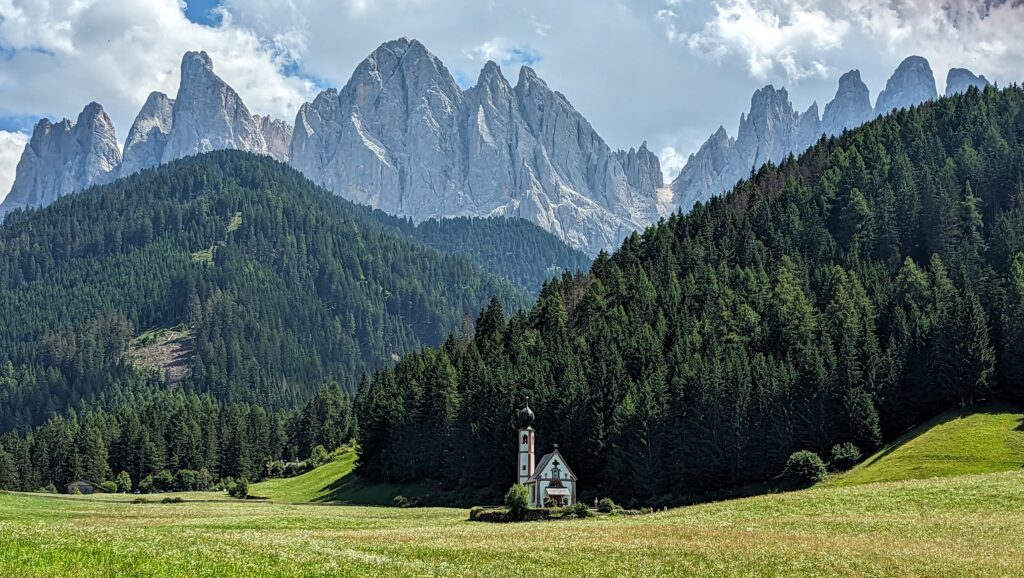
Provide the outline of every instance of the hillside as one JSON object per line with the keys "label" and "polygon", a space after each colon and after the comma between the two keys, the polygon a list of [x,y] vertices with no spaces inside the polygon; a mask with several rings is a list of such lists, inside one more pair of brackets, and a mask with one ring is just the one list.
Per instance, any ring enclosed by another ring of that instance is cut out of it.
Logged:
{"label": "hillside", "polygon": [[1024,200],[1024,89],[978,90],[890,114],[833,139],[822,139],[801,157],[763,166],[729,194],[626,239],[616,254],[597,257],[588,274],[549,283],[532,309],[508,317],[497,303],[482,312],[474,336],[408,356],[361,388],[356,401],[362,452],[358,468],[364,478],[394,482],[436,477],[448,487],[481,488],[498,497],[508,488],[515,457],[514,418],[527,397],[536,414],[537,452],[548,452],[555,442],[579,478],[583,500],[606,495],[634,505],[672,505],[777,477],[794,451],[809,450],[827,457],[834,444],[853,443],[867,456],[910,428],[946,410],[981,399],[1020,400],[1024,395]]}
{"label": "hillside", "polygon": [[505,282],[480,270],[463,257],[443,255],[379,222],[372,213],[317,188],[293,169],[265,157],[223,151],[182,160],[64,198],[39,211],[11,213],[0,228],[0,430],[39,423],[47,416],[79,405],[129,400],[161,385],[163,376],[136,369],[162,353],[145,351],[128,363],[123,353],[135,336],[176,326],[187,330],[168,355],[179,360],[176,376],[185,390],[211,394],[218,400],[256,402],[268,408],[290,408],[305,401],[326,382],[334,379],[353,392],[360,375],[423,345],[439,343],[496,295],[511,308],[524,306],[528,299]]}
{"label": "hillside", "polygon": [[464,256],[484,270],[507,279],[522,291],[537,295],[546,280],[563,274],[587,271],[592,260],[584,253],[571,247],[554,235],[532,222],[517,218],[492,217],[488,218],[430,219],[407,229],[409,234],[431,247],[448,254]]}
{"label": "hillside", "polygon": [[828,486],[844,486],[871,483],[1009,471],[1020,471],[1024,464],[1024,415],[1018,407],[1007,404],[993,403],[979,407],[949,411],[926,422],[894,440],[850,471],[828,480]]}
{"label": "hillside", "polygon": [[353,472],[356,456],[355,450],[348,450],[336,459],[301,475],[290,478],[280,478],[268,480],[251,486],[251,495],[272,500],[276,502],[295,503],[307,503],[311,502],[358,505],[372,505],[391,506],[395,496],[416,496],[433,489],[429,484],[390,484],[370,483],[356,478]]}
{"label": "hillside", "polygon": [[522,291],[535,296],[547,280],[565,273],[574,273],[588,270],[592,261],[585,253],[571,247],[552,233],[525,219],[500,217],[462,217],[425,220],[417,224],[410,219],[393,216],[377,209],[369,212],[378,222],[445,254],[463,256],[483,270],[503,278]]}
{"label": "hillside", "polygon": [[185,504],[131,503],[133,496],[107,495],[84,498],[0,493],[0,532],[6,539],[0,551],[0,568],[15,576],[104,576],[115,575],[177,576],[444,575],[475,576],[569,575],[722,576],[904,576],[1015,575],[1024,563],[1024,547],[1018,538],[1024,517],[1024,474],[1017,472],[833,488],[820,488],[681,508],[646,516],[519,524],[468,523],[466,510],[430,508],[391,508],[283,504],[260,500],[233,500],[209,494],[185,494]]}

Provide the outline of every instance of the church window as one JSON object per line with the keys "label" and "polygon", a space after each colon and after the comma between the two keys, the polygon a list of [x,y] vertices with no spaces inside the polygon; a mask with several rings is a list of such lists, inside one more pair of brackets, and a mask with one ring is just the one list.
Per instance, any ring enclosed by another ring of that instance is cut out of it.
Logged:
{"label": "church window", "polygon": [[522,441],[523,444],[527,444],[528,443],[528,439],[527,434],[523,434]]}

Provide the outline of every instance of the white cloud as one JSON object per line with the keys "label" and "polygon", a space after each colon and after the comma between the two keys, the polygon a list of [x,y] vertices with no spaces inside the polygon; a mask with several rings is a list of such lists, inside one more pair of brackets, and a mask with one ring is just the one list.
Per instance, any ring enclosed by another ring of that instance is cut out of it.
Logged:
{"label": "white cloud", "polygon": [[815,5],[813,1],[804,2],[797,0],[723,0],[722,4],[715,4],[715,17],[705,23],[702,30],[690,36],[686,42],[691,50],[718,59],[734,54],[742,56],[746,61],[750,74],[759,79],[765,79],[780,69],[789,80],[798,80],[811,76],[825,76],[830,71],[820,58],[824,53],[841,47],[850,26],[848,22],[834,18]]}
{"label": "white cloud", "polygon": [[187,21],[178,0],[0,0],[0,48],[9,53],[0,69],[0,114],[73,118],[91,100],[99,101],[113,118],[121,140],[126,136],[129,126],[150,91],[158,89],[173,96],[177,91],[178,68],[182,54],[188,50],[206,49],[214,60],[215,70],[236,89],[254,112],[269,113],[291,120],[298,106],[313,93],[310,83],[280,72],[302,48],[302,37],[284,32],[260,38],[249,29],[235,25],[228,13],[217,27],[204,26]]}
{"label": "white cloud", "polygon": [[667,183],[676,177],[683,168],[687,161],[687,156],[671,146],[661,148],[659,157],[661,168]]}
{"label": "white cloud", "polygon": [[23,133],[0,131],[0,202],[2,202],[10,190],[14,180],[16,165],[28,140],[28,136]]}
{"label": "white cloud", "polygon": [[[613,148],[628,148],[646,140],[661,153],[669,174],[721,124],[732,129],[754,90],[769,82],[786,86],[800,111],[816,99],[821,107],[833,96],[839,74],[856,67],[875,95],[898,63],[912,53],[930,59],[941,92],[946,69],[962,65],[1003,84],[1024,79],[1024,8],[1018,0],[488,0],[221,0],[219,26],[202,26],[186,20],[179,0],[0,0],[0,116],[73,117],[92,99],[102,103],[114,119],[121,140],[150,90],[176,93],[178,65],[183,51],[201,49],[211,53],[217,72],[236,88],[253,112],[268,113],[292,121],[299,105],[316,91],[307,78],[326,86],[342,87],[360,61],[382,42],[403,36],[417,38],[442,59],[460,82],[473,82],[486,58],[498,60],[513,83],[520,63],[530,61],[550,86],[566,95]],[[0,158],[0,174],[13,174],[13,167]]]}

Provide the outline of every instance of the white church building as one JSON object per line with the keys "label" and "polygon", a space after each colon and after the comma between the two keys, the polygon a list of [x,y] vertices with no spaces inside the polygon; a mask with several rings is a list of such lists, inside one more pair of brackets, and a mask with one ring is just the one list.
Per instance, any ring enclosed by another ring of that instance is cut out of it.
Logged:
{"label": "white church building", "polygon": [[552,503],[559,506],[567,506],[575,504],[577,500],[577,478],[571,470],[555,444],[552,452],[542,456],[538,464],[535,459],[535,431],[532,427],[534,413],[528,405],[519,412],[520,426],[518,432],[518,483],[525,485],[529,490],[531,507],[540,508]]}

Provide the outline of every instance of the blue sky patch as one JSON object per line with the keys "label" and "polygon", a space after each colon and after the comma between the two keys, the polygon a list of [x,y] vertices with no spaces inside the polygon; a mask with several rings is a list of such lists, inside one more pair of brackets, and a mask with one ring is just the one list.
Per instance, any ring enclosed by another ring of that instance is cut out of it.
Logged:
{"label": "blue sky patch", "polygon": [[214,13],[214,9],[220,4],[220,0],[187,0],[185,11],[185,15],[190,21],[207,26],[216,26],[220,24],[220,16]]}

